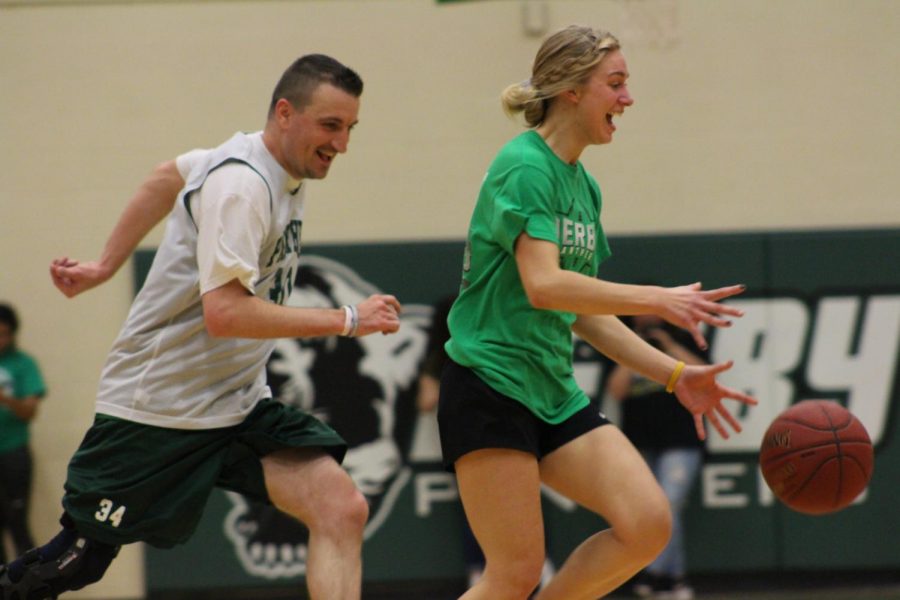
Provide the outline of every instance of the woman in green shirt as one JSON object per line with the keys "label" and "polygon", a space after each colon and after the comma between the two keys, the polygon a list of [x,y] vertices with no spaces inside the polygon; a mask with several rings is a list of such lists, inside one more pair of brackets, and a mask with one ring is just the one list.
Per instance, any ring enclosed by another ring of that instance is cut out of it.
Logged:
{"label": "woman in green shirt", "polygon": [[724,397],[755,405],[755,399],[717,383],[716,376],[732,363],[688,367],[640,340],[616,315],[656,314],[689,331],[704,348],[700,325],[727,326],[741,311],[718,302],[744,290],[742,285],[703,291],[699,284],[670,288],[616,284],[596,279],[598,264],[611,254],[600,221],[600,188],[578,160],[586,146],[612,142],[614,118],[634,103],[626,86],[628,70],[617,40],[607,32],[573,25],[548,37],[535,58],[531,80],[505,89],[502,103],[509,114],[523,112],[529,129],[502,148],[487,171],[470,224],[460,294],[448,317],[451,337],[446,346],[450,360],[442,376],[439,418],[445,465],[456,472],[466,515],[487,559],[485,574],[463,599],[526,599],[538,584],[544,559],[544,536],[540,502],[541,482],[602,516],[611,526],[583,542],[539,595],[538,599],[592,600],[615,589],[652,560],[666,546],[672,526],[668,502],[639,453],[622,433],[595,410],[573,380],[572,332],[614,360],[668,387],[693,415],[698,435],[705,438],[704,417],[726,438],[725,422],[739,432],[739,422],[721,405]]}

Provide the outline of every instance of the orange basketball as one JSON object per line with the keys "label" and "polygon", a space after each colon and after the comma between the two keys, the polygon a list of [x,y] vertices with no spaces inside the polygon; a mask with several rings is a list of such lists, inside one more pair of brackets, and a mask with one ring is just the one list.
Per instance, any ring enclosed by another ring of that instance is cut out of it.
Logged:
{"label": "orange basketball", "polygon": [[874,458],[872,443],[866,430],[857,418],[837,402],[824,400],[805,400],[794,405],[779,415],[771,424],[764,435],[760,451],[759,462],[765,481],[778,499],[793,510],[808,514],[827,514],[846,508],[865,489],[872,475]]}

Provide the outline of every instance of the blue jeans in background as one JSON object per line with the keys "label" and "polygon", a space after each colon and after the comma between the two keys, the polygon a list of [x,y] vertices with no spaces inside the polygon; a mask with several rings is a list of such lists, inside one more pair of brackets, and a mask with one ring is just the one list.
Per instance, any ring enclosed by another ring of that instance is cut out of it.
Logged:
{"label": "blue jeans in background", "polygon": [[684,577],[686,573],[686,565],[684,541],[683,511],[699,470],[702,463],[702,450],[698,448],[671,448],[659,451],[640,449],[641,452],[668,499],[671,507],[673,522],[670,542],[663,551],[645,570],[652,575],[672,577],[676,579]]}

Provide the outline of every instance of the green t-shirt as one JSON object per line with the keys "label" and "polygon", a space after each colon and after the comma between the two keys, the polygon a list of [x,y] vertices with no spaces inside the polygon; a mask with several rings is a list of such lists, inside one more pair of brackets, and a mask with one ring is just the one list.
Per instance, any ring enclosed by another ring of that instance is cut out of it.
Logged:
{"label": "green t-shirt", "polygon": [[[45,392],[45,385],[36,361],[28,355],[20,351],[14,349],[0,354],[0,388],[6,396],[14,398],[24,398],[32,396],[43,396]],[[20,419],[6,407],[0,405],[0,453],[7,452],[25,446],[28,441],[28,424]]]}
{"label": "green t-shirt", "polygon": [[573,313],[533,308],[524,292],[514,254],[514,244],[521,233],[558,244],[561,268],[595,277],[599,265],[611,252],[600,223],[601,195],[596,181],[584,169],[580,162],[570,166],[555,155],[538,133],[531,129],[508,142],[494,159],[483,182],[469,228],[460,293],[447,319],[451,336],[446,346],[449,357],[470,369],[495,390],[521,402],[546,423],[560,423],[588,404],[588,396],[575,383],[572,364],[572,326],[577,316]]}

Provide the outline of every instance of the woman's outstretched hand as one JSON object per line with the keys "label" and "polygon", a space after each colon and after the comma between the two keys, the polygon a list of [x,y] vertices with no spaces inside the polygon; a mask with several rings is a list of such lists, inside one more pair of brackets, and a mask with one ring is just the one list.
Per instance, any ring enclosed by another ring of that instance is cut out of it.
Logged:
{"label": "woman's outstretched hand", "polygon": [[730,327],[732,323],[727,316],[742,317],[744,312],[739,309],[720,303],[720,301],[743,292],[747,287],[741,284],[723,287],[710,290],[702,290],[702,284],[698,282],[693,284],[670,288],[662,288],[665,292],[664,300],[657,314],[667,321],[690,332],[699,348],[704,350],[709,346],[700,330],[700,322],[717,327]]}
{"label": "woman's outstretched hand", "polygon": [[719,374],[731,368],[734,361],[728,361],[711,365],[689,365],[685,366],[674,387],[674,392],[681,403],[693,415],[698,437],[702,440],[706,440],[706,432],[703,419],[704,415],[720,435],[725,439],[729,439],[729,433],[721,421],[726,421],[734,431],[739,433],[742,429],[739,423],[722,403],[723,398],[730,398],[748,405],[754,405],[758,403],[756,399],[746,394],[720,384],[716,379]]}

